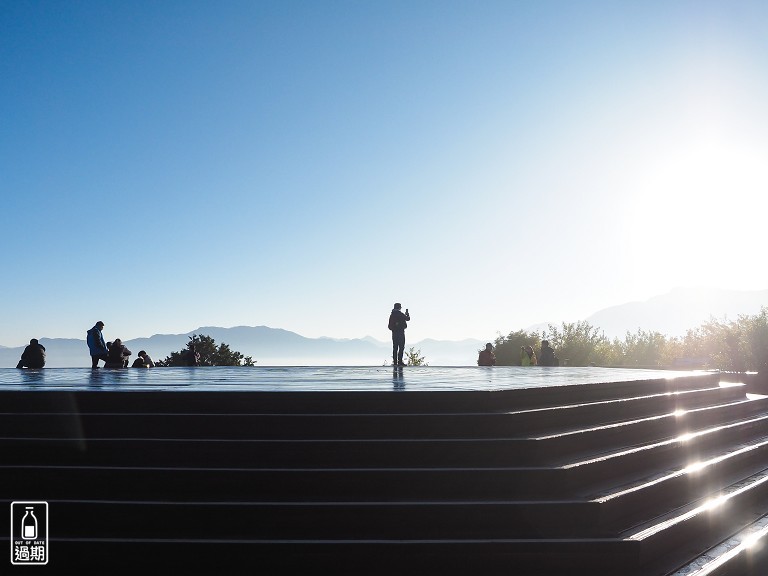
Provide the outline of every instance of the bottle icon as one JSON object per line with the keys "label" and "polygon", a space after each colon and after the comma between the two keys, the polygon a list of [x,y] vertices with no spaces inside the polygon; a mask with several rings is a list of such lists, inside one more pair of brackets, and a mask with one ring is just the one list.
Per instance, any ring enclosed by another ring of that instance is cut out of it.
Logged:
{"label": "bottle icon", "polygon": [[33,540],[37,538],[38,526],[37,519],[34,515],[34,507],[26,507],[26,512],[22,520],[22,538],[26,540]]}

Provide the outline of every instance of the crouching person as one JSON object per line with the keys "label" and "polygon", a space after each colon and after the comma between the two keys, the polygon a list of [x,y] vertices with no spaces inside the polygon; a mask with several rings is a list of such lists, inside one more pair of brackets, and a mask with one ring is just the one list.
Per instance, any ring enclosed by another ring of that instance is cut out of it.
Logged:
{"label": "crouching person", "polygon": [[155,365],[150,356],[146,353],[147,352],[143,350],[138,353],[138,356],[132,365],[132,367],[137,368],[143,367],[148,368],[154,367]]}
{"label": "crouching person", "polygon": [[46,356],[46,348],[38,342],[38,340],[33,338],[25,349],[17,366],[17,368],[28,368],[39,369],[44,367]]}
{"label": "crouching person", "polygon": [[128,366],[130,355],[133,353],[123,345],[121,339],[116,339],[108,346],[109,350],[105,367],[110,368],[123,368]]}

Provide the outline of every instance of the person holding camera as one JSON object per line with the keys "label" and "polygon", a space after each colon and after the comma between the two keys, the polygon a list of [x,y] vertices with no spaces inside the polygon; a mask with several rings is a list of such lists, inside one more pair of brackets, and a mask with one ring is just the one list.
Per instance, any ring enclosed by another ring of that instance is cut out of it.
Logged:
{"label": "person holding camera", "polygon": [[400,366],[404,366],[403,358],[405,343],[405,330],[407,327],[407,321],[411,321],[407,308],[404,314],[401,310],[402,307],[400,303],[395,303],[389,318],[388,328],[392,331],[393,353],[393,365]]}

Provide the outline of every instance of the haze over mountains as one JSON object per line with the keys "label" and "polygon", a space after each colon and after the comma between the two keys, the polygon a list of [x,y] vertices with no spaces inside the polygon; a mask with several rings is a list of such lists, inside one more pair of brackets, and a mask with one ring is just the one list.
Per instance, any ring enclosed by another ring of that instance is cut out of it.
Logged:
{"label": "haze over mountains", "polygon": [[[135,360],[138,350],[146,350],[154,360],[163,359],[173,351],[182,350],[192,334],[207,334],[218,343],[227,343],[230,347],[254,358],[260,366],[277,365],[383,365],[391,356],[391,342],[377,340],[369,336],[354,339],[308,338],[286,330],[261,326],[240,326],[232,328],[205,327],[183,334],[167,334],[125,341]],[[712,318],[734,320],[739,316],[760,313],[761,306],[768,306],[768,290],[751,292],[681,288],[642,302],[633,302],[604,309],[588,317],[587,321],[603,330],[606,336],[623,338],[627,331],[634,332],[640,329],[660,332],[669,336],[683,336],[688,329],[697,327]],[[478,350],[488,341],[492,341],[497,334],[489,334],[485,340],[469,339],[458,341],[424,340],[405,344],[421,350],[431,366],[463,366],[476,364]],[[40,338],[40,342],[47,348],[47,367],[88,367],[90,363],[85,340]],[[14,367],[24,347],[9,348],[0,346],[0,367]],[[546,329],[546,323],[528,328],[529,331]],[[504,333],[520,329],[511,325]]]}
{"label": "haze over mountains", "polygon": [[671,337],[684,336],[687,330],[695,328],[712,319],[732,321],[737,319],[739,315],[757,315],[763,306],[768,306],[768,290],[747,291],[724,290],[701,288],[676,288],[668,293],[653,297],[645,301],[632,302],[603,309],[588,317],[587,321],[603,330],[606,336],[623,338],[627,331],[636,332],[638,328],[648,331],[656,331]]}
{"label": "haze over mountains", "polygon": [[[251,356],[262,366],[278,365],[383,365],[391,355],[391,342],[382,342],[370,337],[354,339],[307,338],[293,332],[264,326],[240,326],[231,328],[203,327],[185,334],[161,335],[124,341],[126,345],[133,353],[131,360],[135,359],[138,352],[143,349],[155,360],[165,359],[171,352],[183,349],[192,334],[204,334],[212,337],[217,344],[226,343],[230,348]],[[430,340],[406,344],[421,350],[431,365],[470,365],[476,362],[477,351],[485,344],[478,340],[469,339],[457,342]],[[91,365],[85,340],[39,338],[40,343],[47,348],[47,367],[87,367]],[[24,348],[20,348],[0,348],[0,367],[15,367]]]}

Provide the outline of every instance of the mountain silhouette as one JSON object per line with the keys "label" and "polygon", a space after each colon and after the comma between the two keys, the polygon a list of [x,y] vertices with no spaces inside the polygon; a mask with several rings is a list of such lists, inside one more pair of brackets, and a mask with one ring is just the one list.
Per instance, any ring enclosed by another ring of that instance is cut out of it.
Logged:
{"label": "mountain silhouette", "polygon": [[[165,359],[171,352],[183,349],[193,334],[208,335],[218,344],[225,343],[232,349],[252,357],[260,366],[279,365],[382,365],[391,359],[391,342],[383,342],[369,336],[354,339],[308,338],[287,330],[262,326],[240,326],[229,328],[206,326],[184,334],[162,334],[125,341],[135,360],[138,350],[146,350],[154,360]],[[656,331],[671,337],[683,336],[686,332],[712,319],[731,321],[742,315],[758,314],[763,306],[768,306],[768,290],[752,291],[716,290],[697,288],[676,288],[668,293],[642,301],[628,303],[603,309],[586,318],[588,322],[602,330],[606,336],[623,338],[627,332]],[[408,341],[406,346],[418,349],[431,366],[462,366],[475,365],[478,351],[495,338],[490,334],[486,340],[469,339],[457,341],[427,339],[413,343]],[[40,338],[40,343],[47,348],[47,367],[89,367],[90,359],[85,341],[78,339]],[[25,347],[0,347],[0,366],[15,367]],[[545,331],[547,324],[537,324],[528,331]],[[108,333],[104,336],[108,341],[112,335]]]}
{"label": "mountain silhouette", "polygon": [[671,337],[684,336],[687,330],[695,328],[712,319],[730,321],[736,321],[739,315],[757,315],[763,306],[768,306],[768,290],[752,291],[743,291],[680,287],[665,294],[653,297],[645,301],[632,302],[603,309],[590,316],[586,320],[603,331],[605,336],[623,338],[628,331],[633,333],[640,329],[647,331],[655,331]]}
{"label": "mountain silhouette", "polygon": [[[138,351],[144,350],[155,360],[162,360],[172,352],[185,348],[190,336],[194,334],[211,336],[217,344],[226,343],[232,349],[253,357],[259,366],[278,365],[383,365],[391,356],[391,343],[379,341],[369,336],[356,339],[308,338],[287,330],[260,326],[240,326],[229,328],[206,326],[184,334],[163,334],[123,341],[133,354],[131,359],[135,359]],[[431,365],[472,365],[476,360],[477,351],[481,346],[480,341],[469,339],[460,342],[433,340],[426,340],[421,343],[407,344],[420,350]],[[47,367],[90,367],[90,358],[85,340],[40,338],[40,342],[47,350]],[[0,348],[0,366],[14,367],[23,351],[23,347]],[[105,332],[105,339],[110,340],[110,334]]]}

